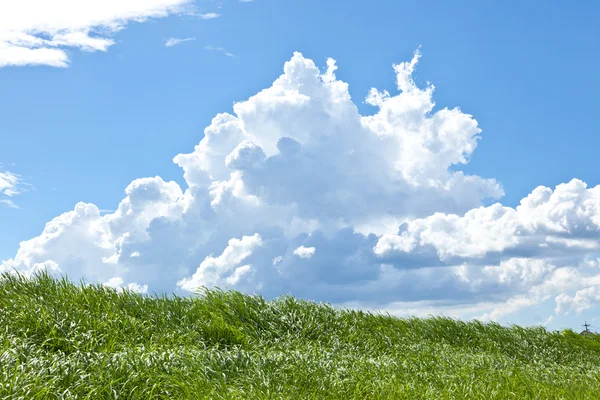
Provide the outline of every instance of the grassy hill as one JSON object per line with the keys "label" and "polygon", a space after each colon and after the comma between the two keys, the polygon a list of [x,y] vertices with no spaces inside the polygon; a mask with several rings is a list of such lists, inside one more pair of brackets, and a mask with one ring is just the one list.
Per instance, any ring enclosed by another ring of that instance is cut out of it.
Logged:
{"label": "grassy hill", "polygon": [[338,310],[329,306],[286,297],[271,301],[234,292],[207,291],[196,298],[144,296],[127,292],[120,292],[97,285],[79,285],[41,275],[31,280],[5,275],[0,282],[0,398],[5,399],[131,399],[222,399],[382,399],[539,398],[543,399],[600,398],[600,341],[596,336],[584,337],[570,331],[549,332],[542,328],[502,327],[496,324],[457,321],[443,318],[401,319],[356,311]]}

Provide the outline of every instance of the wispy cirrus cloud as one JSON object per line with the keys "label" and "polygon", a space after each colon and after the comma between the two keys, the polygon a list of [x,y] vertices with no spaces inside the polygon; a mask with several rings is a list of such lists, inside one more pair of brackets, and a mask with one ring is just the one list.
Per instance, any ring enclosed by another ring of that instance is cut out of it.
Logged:
{"label": "wispy cirrus cloud", "polygon": [[0,164],[0,203],[8,206],[14,208],[18,208],[17,204],[12,200],[12,197],[16,196],[24,191],[27,185],[25,185],[20,175],[4,170]]}
{"label": "wispy cirrus cloud", "polygon": [[186,42],[190,41],[194,41],[197,39],[195,38],[189,37],[187,38],[169,38],[165,43],[165,47],[172,47],[180,44]]}
{"label": "wispy cirrus cloud", "polygon": [[222,47],[209,46],[205,46],[204,49],[210,51],[214,51],[219,52],[229,57],[235,57],[235,55],[231,53]]}
{"label": "wispy cirrus cloud", "polygon": [[193,0],[91,0],[83,1],[61,0],[41,0],[13,1],[0,1],[0,67],[11,66],[44,65],[56,67],[67,67],[70,61],[68,51],[76,49],[87,52],[106,51],[114,44],[113,35],[126,27],[129,22],[143,22],[149,19],[194,12]]}

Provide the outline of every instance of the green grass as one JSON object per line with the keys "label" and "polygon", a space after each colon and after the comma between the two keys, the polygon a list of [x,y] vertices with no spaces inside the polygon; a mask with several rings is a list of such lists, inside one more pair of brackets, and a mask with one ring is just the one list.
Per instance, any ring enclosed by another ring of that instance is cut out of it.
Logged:
{"label": "green grass", "polygon": [[297,399],[495,399],[600,399],[600,338],[583,337],[571,331],[549,332],[542,328],[505,327],[476,321],[464,322],[444,318],[402,319],[357,311],[335,309],[331,306],[284,297],[273,301],[236,292],[206,291],[194,298],[144,296],[128,292],[120,292],[97,285],[76,285],[65,279],[55,280],[44,274],[30,280],[6,274],[0,280],[0,398],[5,399]]}

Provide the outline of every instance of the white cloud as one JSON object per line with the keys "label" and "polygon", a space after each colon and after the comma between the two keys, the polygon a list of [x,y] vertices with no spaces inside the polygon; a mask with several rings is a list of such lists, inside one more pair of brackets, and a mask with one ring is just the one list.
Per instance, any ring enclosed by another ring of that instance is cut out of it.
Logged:
{"label": "white cloud", "polygon": [[0,165],[0,204],[4,204],[10,207],[14,208],[18,208],[17,204],[11,198],[21,193],[25,190],[26,186],[22,179],[19,175],[2,169],[2,165]]}
{"label": "white cloud", "polygon": [[271,297],[285,293],[340,304],[357,304],[374,309],[444,310],[455,316],[480,316],[500,320],[528,307],[557,299],[560,314],[580,310],[597,300],[591,287],[600,286],[600,270],[596,258],[600,225],[600,186],[588,188],[585,183],[575,179],[555,188],[537,187],[515,208],[494,204],[483,208],[483,202],[502,197],[504,191],[496,180],[466,174],[460,170],[475,150],[481,134],[475,119],[457,108],[434,111],[433,86],[418,88],[411,77],[420,56],[394,67],[398,94],[371,90],[366,100],[379,109],[371,116],[361,116],[348,91],[348,85],[336,78],[336,62],[329,59],[323,72],[312,62],[296,52],[272,85],[233,107],[233,113],[216,114],[193,152],[177,155],[173,161],[182,168],[186,187],[156,177],[136,179],[126,188],[125,197],[114,212],[102,215],[95,205],[82,203],[48,223],[40,236],[21,243],[15,258],[2,262],[0,269],[28,271],[50,260],[71,278],[107,282],[114,278],[146,285],[151,291],[195,290],[202,286],[226,286]]}
{"label": "white cloud", "polygon": [[395,302],[389,303],[384,306],[379,306],[367,303],[359,302],[348,302],[336,305],[340,307],[354,309],[359,309],[376,313],[380,313],[387,314],[401,318],[414,317],[426,318],[432,315],[443,316],[450,318],[463,318],[466,316],[475,316],[495,305],[492,303],[480,303],[454,304],[441,301],[417,301],[413,302]]}
{"label": "white cloud", "polygon": [[190,38],[169,38],[165,43],[165,47],[172,47],[179,44],[190,41],[193,41],[197,39],[193,38],[189,37]]}
{"label": "white cloud", "polygon": [[214,19],[220,17],[221,15],[217,13],[211,12],[207,13],[201,14],[198,16],[202,19]]}
{"label": "white cloud", "polygon": [[315,253],[316,250],[315,247],[307,247],[301,246],[294,250],[293,254],[294,254],[303,259],[308,259],[312,257]]}
{"label": "white cloud", "polygon": [[533,306],[539,303],[539,300],[526,295],[520,295],[511,298],[507,301],[499,305],[494,307],[490,312],[484,314],[476,319],[485,320],[497,321],[501,318],[505,316],[513,313],[527,307]]}
{"label": "white cloud", "polygon": [[250,272],[252,267],[249,265],[243,265],[243,266],[236,268],[233,274],[226,278],[225,280],[225,284],[233,286],[237,284],[243,276]]}
{"label": "white cloud", "polygon": [[0,2],[0,67],[8,66],[45,65],[57,67],[66,67],[69,63],[68,51],[77,49],[90,52],[105,51],[114,44],[113,35],[126,27],[129,22],[142,22],[148,19],[165,17],[169,15],[189,12],[192,0],[91,0],[87,1],[63,0],[21,0]]}
{"label": "white cloud", "polygon": [[282,260],[283,262],[283,256],[278,256],[272,259],[272,265],[275,266],[281,262]]}
{"label": "white cloud", "polygon": [[18,193],[17,187],[20,181],[20,177],[18,175],[5,171],[0,171],[0,193],[6,196],[12,196]]}
{"label": "white cloud", "polygon": [[547,326],[548,324],[552,323],[555,317],[552,315],[550,315],[542,324],[543,326]]}
{"label": "white cloud", "polygon": [[[210,287],[217,286],[221,284],[225,275],[229,275],[224,280],[226,284],[233,285],[237,284],[241,277],[242,277],[252,270],[250,265],[245,265],[235,269],[242,261],[251,255],[254,249],[262,244],[262,239],[257,233],[252,236],[245,236],[240,240],[234,238],[230,240],[227,247],[219,257],[208,256],[200,265],[192,277],[181,280],[176,284],[186,290],[192,291],[202,287]],[[229,274],[233,268],[233,273]]]}
{"label": "white cloud", "polygon": [[600,285],[594,285],[576,291],[574,296],[570,296],[564,292],[555,297],[556,305],[556,313],[560,315],[564,315],[574,311],[579,314],[583,311],[591,308],[600,302]]}
{"label": "white cloud", "polygon": [[375,248],[376,255],[385,256],[396,252],[409,253],[418,248],[433,248],[440,258],[457,257],[483,257],[491,253],[501,253],[507,250],[548,253],[552,250],[568,249],[584,251],[600,250],[600,245],[596,238],[600,228],[600,186],[588,189],[584,182],[574,179],[569,183],[558,185],[555,190],[540,186],[522,200],[519,206],[514,209],[496,204],[471,210],[462,216],[451,214],[438,213],[423,219],[416,219],[407,223],[406,228],[401,234],[385,235],[379,240]]}
{"label": "white cloud", "polygon": [[148,285],[140,285],[136,283],[129,283],[126,285],[124,285],[123,279],[119,277],[113,277],[103,284],[104,286],[119,290],[125,289],[132,292],[139,293],[147,293],[148,289]]}
{"label": "white cloud", "polygon": [[0,204],[3,204],[11,208],[19,208],[12,200],[8,199],[0,199]]}
{"label": "white cloud", "polygon": [[229,57],[235,57],[235,55],[229,52],[225,49],[221,47],[207,46],[205,46],[204,49],[206,50],[220,52]]}

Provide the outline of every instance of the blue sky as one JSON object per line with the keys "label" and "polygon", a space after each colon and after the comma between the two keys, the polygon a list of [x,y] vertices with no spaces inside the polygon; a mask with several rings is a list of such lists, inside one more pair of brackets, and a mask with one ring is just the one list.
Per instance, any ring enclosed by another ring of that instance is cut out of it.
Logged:
{"label": "blue sky", "polygon": [[[124,189],[138,178],[159,176],[165,181],[175,181],[184,192],[190,185],[173,157],[193,152],[213,118],[220,113],[234,113],[233,106],[270,87],[297,50],[324,72],[329,56],[337,61],[336,80],[348,83],[349,95],[362,116],[376,115],[378,108],[364,101],[372,87],[397,95],[393,65],[410,61],[418,48],[422,56],[412,75],[417,88],[424,89],[433,83],[433,111],[456,107],[476,120],[482,135],[466,165],[450,165],[449,170],[497,181],[505,196],[486,196],[495,190],[487,183],[452,192],[452,208],[442,194],[425,196],[432,204],[411,209],[425,194],[405,188],[395,194],[402,206],[395,216],[405,222],[440,212],[464,215],[469,209],[498,202],[512,208],[539,186],[554,187],[577,178],[592,188],[600,183],[596,163],[600,137],[597,133],[595,95],[600,89],[599,29],[600,7],[594,2],[578,2],[577,8],[554,2],[506,2],[501,5],[471,1],[451,2],[415,1],[302,1],[260,0],[241,2],[192,1],[193,9],[169,9],[143,22],[123,22],[120,31],[93,34],[115,42],[105,48],[82,51],[75,45],[46,45],[67,51],[66,66],[26,65],[8,56],[13,32],[31,32],[26,12],[3,5],[5,18],[17,17],[24,20],[0,43],[0,111],[0,171],[18,175],[17,194],[3,197],[18,207],[0,204],[0,260],[7,260],[4,267],[31,268],[25,259],[15,258],[21,242],[39,236],[48,221],[73,209],[78,202],[94,204],[104,214],[113,214],[125,196]],[[142,230],[156,232],[154,238],[178,236],[196,252],[165,267],[169,256],[181,248],[165,245],[165,252],[153,255],[156,281],[162,272],[178,282],[208,282],[190,277],[197,268],[217,268],[226,248],[246,247],[234,261],[252,260],[252,266],[272,259],[275,251],[296,256],[295,261],[313,262],[308,286],[325,286],[322,292],[292,285],[295,278],[274,282],[271,271],[259,271],[243,286],[244,269],[227,282],[243,291],[288,292],[342,304],[391,309],[421,305],[423,310],[467,309],[456,313],[465,318],[487,313],[504,305],[529,304],[498,318],[502,321],[530,324],[550,320],[548,327],[577,326],[581,319],[593,319],[600,286],[555,288],[531,301],[533,288],[559,278],[532,278],[531,287],[518,289],[518,279],[489,282],[485,291],[475,284],[485,278],[469,278],[470,285],[425,285],[424,296],[403,296],[400,286],[381,298],[369,293],[354,298],[347,294],[359,287],[377,287],[381,279],[433,279],[425,268],[415,276],[403,274],[407,264],[432,266],[425,250],[406,259],[380,259],[372,265],[392,265],[396,272],[369,280],[373,271],[357,271],[353,260],[372,260],[374,246],[387,232],[371,232],[376,238],[357,238],[352,252],[340,244],[352,242],[338,222],[326,223],[324,215],[339,213],[350,231],[380,218],[372,213],[358,214],[359,204],[310,203],[310,195],[299,190],[304,186],[318,191],[319,162],[294,165],[315,173],[285,175],[290,162],[280,160],[263,145],[273,175],[244,173],[243,183],[271,196],[264,201],[285,201],[308,205],[295,216],[303,227],[279,237],[274,228],[251,224],[236,204],[227,211],[245,223],[208,235],[214,225],[230,225],[214,216],[173,229],[175,208],[160,212],[141,225],[123,220],[111,228],[111,248],[118,253],[126,232],[133,242],[146,243]],[[95,262],[83,262],[79,271],[68,262],[99,257],[86,246],[97,239],[79,244],[67,233],[55,243],[35,242],[43,254],[29,257],[36,262],[54,260],[63,272],[92,279],[149,285],[150,290],[165,290],[130,272],[150,262],[141,255],[135,268],[120,259],[108,275],[98,274]],[[246,110],[247,124],[273,124],[283,138],[288,124],[318,131],[322,115],[312,109],[270,113],[267,99],[251,106],[265,108],[264,114]],[[525,270],[546,271],[546,266],[523,266],[504,248],[492,256],[477,251],[459,260],[445,260],[446,265],[472,265],[477,270],[504,262],[523,280]],[[544,259],[555,268],[573,272],[596,257],[596,248],[588,243],[575,253],[556,248],[558,262],[522,249],[514,252],[534,260]],[[581,238],[572,230],[557,236],[574,240],[593,240],[592,228]],[[318,160],[329,160],[324,142],[310,150]],[[363,189],[339,188],[347,198],[362,197]],[[351,162],[340,175],[359,183]],[[584,221],[572,221],[575,231],[588,221],[595,228],[599,220],[592,216]],[[330,255],[319,262],[319,234]],[[302,257],[294,250],[316,248],[315,257]],[[557,295],[568,312],[553,313]],[[168,47],[164,44],[171,39],[193,39]],[[592,266],[583,280],[596,282]],[[445,298],[438,291],[456,291],[456,296]],[[294,176],[298,179],[284,194],[283,188]],[[328,262],[353,273],[335,272]],[[382,207],[395,208],[393,195]],[[200,162],[188,160],[187,173]],[[280,182],[282,187],[265,186],[267,182]],[[363,203],[378,207],[378,203],[365,198]],[[293,139],[309,148],[300,135]],[[324,224],[314,229],[312,219]],[[441,244],[435,244],[439,260]],[[579,218],[576,211],[566,217]],[[297,268],[291,260],[286,268]]]}

